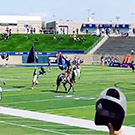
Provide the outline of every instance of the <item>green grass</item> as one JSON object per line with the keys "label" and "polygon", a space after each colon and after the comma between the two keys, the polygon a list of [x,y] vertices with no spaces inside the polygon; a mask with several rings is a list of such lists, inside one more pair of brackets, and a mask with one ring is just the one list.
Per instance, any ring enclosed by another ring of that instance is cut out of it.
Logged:
{"label": "green grass", "polygon": [[[44,113],[59,114],[57,115],[69,116],[73,117],[86,119],[90,120],[94,120],[95,114],[95,104],[98,97],[101,92],[108,87],[112,87],[116,86],[121,89],[126,96],[127,100],[127,115],[124,122],[124,125],[135,126],[135,97],[135,84],[134,80],[135,76],[135,73],[132,73],[130,69],[120,68],[115,68],[95,66],[82,66],[82,74],[81,79],[77,79],[75,86],[75,93],[71,92],[69,94],[63,93],[55,93],[50,90],[55,90],[56,86],[55,84],[57,76],[61,71],[57,68],[53,68],[53,72],[47,74],[39,77],[39,85],[34,88],[34,90],[31,89],[31,82],[32,78],[33,68],[0,68],[1,80],[1,84],[5,90],[22,90],[20,91],[7,91],[3,92],[3,96],[0,105],[3,106],[23,109],[28,110],[32,110]],[[0,130],[3,130],[7,128],[4,123],[0,123]],[[92,98],[96,98],[91,100],[75,100],[81,97],[89,99]],[[3,77],[6,81],[7,85],[4,87],[2,83]],[[28,129],[29,134],[33,134],[32,129]],[[8,125],[8,129],[12,129],[12,125]],[[64,89],[61,85],[60,91],[64,91]],[[67,98],[66,95],[72,95],[72,97]],[[22,127],[18,127],[18,130],[22,130]],[[73,131],[72,133],[77,134],[77,131]],[[9,117],[4,116],[6,120]],[[57,130],[55,126],[53,128]],[[99,132],[94,132],[97,134]],[[25,125],[28,123],[24,123]],[[63,131],[66,132],[68,131]],[[94,131],[89,131],[92,132]],[[31,121],[32,124],[32,120]]]}
{"label": "green grass", "polygon": [[[36,47],[36,50],[39,51],[43,52],[44,51],[49,51],[51,52],[59,50],[86,50],[91,46],[99,39],[98,37],[94,37],[87,35],[78,35],[78,37],[82,37],[84,36],[86,37],[86,41],[82,42],[83,41],[77,42],[73,41],[70,36],[70,35],[56,35],[57,39],[60,36],[62,36],[64,39],[62,41],[58,40],[56,41],[52,40],[54,35],[38,34],[27,34],[28,38],[27,40],[24,38],[25,34],[13,34],[9,40],[8,41],[4,41],[0,40],[0,51],[29,51],[31,47],[33,44],[34,43]],[[35,42],[35,38],[37,37],[39,38],[39,42]]]}
{"label": "green grass", "polygon": [[52,123],[39,121],[29,119],[25,119],[17,117],[8,116],[4,115],[1,115],[0,118],[0,125],[1,135],[34,135],[63,135],[78,134],[100,135],[107,135],[107,133],[103,132],[96,131],[88,129],[81,128],[70,126],[59,124]]}

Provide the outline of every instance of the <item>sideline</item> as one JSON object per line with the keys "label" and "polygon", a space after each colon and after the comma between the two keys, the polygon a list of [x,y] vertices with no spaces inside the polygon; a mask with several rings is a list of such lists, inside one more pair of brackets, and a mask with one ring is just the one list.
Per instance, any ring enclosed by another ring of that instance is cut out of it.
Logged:
{"label": "sideline", "polygon": [[[7,107],[4,107],[0,106],[0,113],[2,114],[14,116],[25,118],[37,120],[49,122],[61,124],[65,124],[66,125],[79,127],[83,128],[92,129],[92,130],[108,132],[108,128],[105,126],[96,126],[92,120],[86,120],[77,118],[61,116],[52,114],[43,113],[31,111],[16,109],[11,108]],[[123,126],[122,128],[123,134],[121,135],[134,135],[135,131],[135,127]]]}

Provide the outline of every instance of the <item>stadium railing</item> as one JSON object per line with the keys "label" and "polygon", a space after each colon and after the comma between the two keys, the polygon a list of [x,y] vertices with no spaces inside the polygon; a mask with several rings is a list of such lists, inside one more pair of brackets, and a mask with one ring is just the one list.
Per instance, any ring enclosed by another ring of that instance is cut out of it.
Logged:
{"label": "stadium railing", "polygon": [[104,37],[103,35],[100,39],[99,37],[99,40],[98,40],[91,46],[84,52],[86,54],[99,43]]}

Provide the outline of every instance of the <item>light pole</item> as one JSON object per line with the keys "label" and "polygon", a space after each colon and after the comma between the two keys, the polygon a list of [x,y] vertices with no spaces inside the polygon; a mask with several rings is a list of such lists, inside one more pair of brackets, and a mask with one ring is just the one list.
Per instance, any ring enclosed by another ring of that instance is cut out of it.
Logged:
{"label": "light pole", "polygon": [[121,16],[116,16],[117,23],[119,21],[120,17]]}
{"label": "light pole", "polygon": [[90,21],[90,11],[92,10],[88,9],[87,8],[88,14],[88,21]]}
{"label": "light pole", "polygon": [[55,17],[57,16],[53,15],[53,21],[55,21]]}
{"label": "light pole", "polygon": [[132,23],[134,21],[134,17],[135,13],[131,13],[131,17]]}
{"label": "light pole", "polygon": [[95,13],[92,13],[92,19],[94,20]]}

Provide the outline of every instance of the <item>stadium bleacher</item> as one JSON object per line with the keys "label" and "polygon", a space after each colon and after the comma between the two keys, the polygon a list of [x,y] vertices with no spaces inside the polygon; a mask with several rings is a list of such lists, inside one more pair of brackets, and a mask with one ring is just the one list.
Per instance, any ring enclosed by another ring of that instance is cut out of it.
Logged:
{"label": "stadium bleacher", "polygon": [[132,49],[134,50],[135,48],[135,37],[130,37],[126,38],[122,37],[109,37],[107,41],[99,48],[93,53],[95,54],[102,55],[102,54],[117,55],[123,55],[130,54]]}

